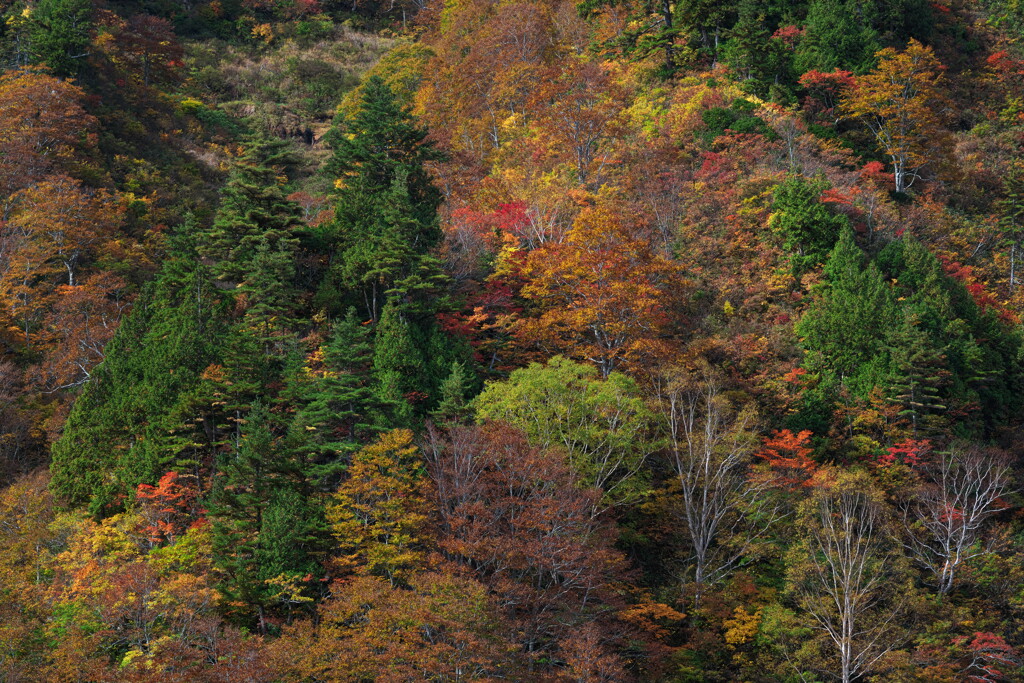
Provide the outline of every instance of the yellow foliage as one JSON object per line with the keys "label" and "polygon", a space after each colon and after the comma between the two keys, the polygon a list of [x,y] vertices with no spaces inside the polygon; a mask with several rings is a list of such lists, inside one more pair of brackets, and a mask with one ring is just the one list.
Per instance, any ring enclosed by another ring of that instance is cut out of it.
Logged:
{"label": "yellow foliage", "polygon": [[724,637],[728,647],[734,649],[751,641],[758,631],[762,616],[762,609],[758,609],[752,613],[748,613],[743,607],[739,606],[734,609],[734,616],[730,619],[726,619],[723,623],[726,629]]}

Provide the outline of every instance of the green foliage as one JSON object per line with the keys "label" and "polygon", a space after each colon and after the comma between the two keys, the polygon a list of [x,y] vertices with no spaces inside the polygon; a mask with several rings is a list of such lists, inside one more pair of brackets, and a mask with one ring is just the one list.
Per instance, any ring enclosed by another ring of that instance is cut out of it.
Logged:
{"label": "green foliage", "polygon": [[801,73],[813,70],[828,72],[838,69],[848,70],[858,74],[867,73],[874,65],[876,52],[882,48],[878,34],[863,17],[864,4],[847,0],[812,0],[809,6],[805,26],[805,34],[798,47],[795,59],[796,70]]}
{"label": "green foliage", "polygon": [[613,371],[606,380],[599,379],[597,368],[557,356],[544,365],[536,363],[513,372],[507,382],[489,382],[475,401],[477,418],[481,420],[500,420],[522,429],[533,444],[542,447],[559,447],[565,449],[571,465],[586,486],[593,486],[603,491],[605,504],[616,505],[634,502],[645,496],[649,489],[649,474],[644,465],[646,458],[659,446],[654,431],[654,416],[641,397],[636,382],[624,375]]}
{"label": "green foliage", "polygon": [[763,135],[770,140],[775,140],[778,136],[764,121],[753,113],[756,109],[756,105],[748,100],[738,98],[727,108],[719,107],[711,108],[702,112],[702,119],[708,130],[701,134],[708,143],[728,132],[738,134],[758,134]]}
{"label": "green foliage", "polygon": [[865,265],[866,256],[854,240],[851,229],[842,230],[825,266],[826,283],[822,285],[815,301],[796,327],[809,354],[807,365],[821,375],[822,381],[829,386],[844,386],[857,396],[864,397],[874,386],[885,383],[888,377],[888,364],[883,351],[885,338],[895,312],[893,296],[880,271],[872,262]]}
{"label": "green foliage", "polygon": [[218,339],[224,332],[222,301],[207,272],[186,253],[176,254],[164,267],[157,279],[142,292],[133,310],[106,349],[105,358],[71,412],[62,437],[53,447],[53,492],[73,506],[89,505],[97,513],[132,491],[138,483],[153,483],[183,455],[182,443],[175,444],[172,430],[181,424],[167,424],[162,418],[178,415],[200,383],[202,372],[219,357]]}
{"label": "green foliage", "polygon": [[821,264],[832,249],[841,233],[850,226],[845,216],[833,212],[820,200],[822,193],[831,186],[824,178],[809,179],[798,175],[791,175],[775,189],[772,207],[771,227],[782,236],[784,248],[791,253],[790,258],[794,275],[798,277]]}
{"label": "green foliage", "polygon": [[38,0],[31,9],[30,19],[31,23],[30,38],[33,52],[36,60],[49,66],[56,76],[75,76],[88,53],[91,40],[93,4],[90,0]]}
{"label": "green foliage", "polygon": [[330,292],[349,290],[363,294],[360,303],[375,321],[380,317],[386,293],[396,287],[415,288],[424,296],[439,276],[438,263],[427,254],[441,237],[437,214],[441,198],[428,173],[425,164],[441,156],[426,140],[426,131],[416,126],[408,112],[400,107],[393,93],[380,77],[372,76],[364,87],[361,107],[355,115],[332,130],[328,141],[335,150],[325,170],[335,180],[335,220],[320,237],[335,264],[327,275],[316,302],[329,307]]}

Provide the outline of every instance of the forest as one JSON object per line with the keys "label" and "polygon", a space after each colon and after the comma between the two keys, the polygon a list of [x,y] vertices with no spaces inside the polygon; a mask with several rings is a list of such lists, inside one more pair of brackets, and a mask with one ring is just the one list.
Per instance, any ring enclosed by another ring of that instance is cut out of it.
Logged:
{"label": "forest", "polygon": [[5,683],[292,683],[437,681],[839,683],[992,683],[1024,680],[1024,4],[1012,0],[0,0],[0,679]]}

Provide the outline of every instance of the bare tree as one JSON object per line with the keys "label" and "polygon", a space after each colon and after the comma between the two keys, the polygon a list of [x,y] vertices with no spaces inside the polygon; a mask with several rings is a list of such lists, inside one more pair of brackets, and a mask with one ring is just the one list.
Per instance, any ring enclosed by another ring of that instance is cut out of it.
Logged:
{"label": "bare tree", "polygon": [[944,595],[953,588],[958,571],[964,563],[991,550],[991,545],[982,543],[986,521],[1006,507],[1002,498],[1010,492],[1010,470],[1007,458],[998,451],[955,447],[948,452],[942,453],[924,470],[927,481],[904,505],[904,520],[907,533],[905,545],[916,561],[932,574],[939,594]]}
{"label": "bare tree", "polygon": [[905,574],[898,546],[886,528],[886,511],[880,499],[871,492],[870,483],[864,475],[840,474],[837,482],[826,488],[819,488],[801,507],[800,522],[806,537],[789,569],[791,584],[801,607],[810,614],[836,652],[837,670],[828,672],[844,683],[849,683],[868,673],[877,662],[900,643],[894,622],[902,610],[899,581]]}
{"label": "bare tree", "polygon": [[751,406],[736,409],[723,394],[720,381],[705,371],[699,378],[679,374],[662,378],[660,389],[660,402],[668,431],[670,455],[681,489],[683,519],[691,550],[690,568],[695,589],[695,601],[699,603],[705,588],[721,580],[745,556],[778,518],[780,508],[771,504],[763,494],[769,485],[750,479],[751,456],[759,444],[754,429],[756,416]]}

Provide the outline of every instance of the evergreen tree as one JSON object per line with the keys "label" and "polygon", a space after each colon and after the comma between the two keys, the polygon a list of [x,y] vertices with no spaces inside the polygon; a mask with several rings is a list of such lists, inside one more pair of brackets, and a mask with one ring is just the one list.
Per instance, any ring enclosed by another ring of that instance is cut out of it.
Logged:
{"label": "evergreen tree", "polygon": [[818,297],[798,325],[797,331],[803,338],[803,345],[810,355],[812,366],[821,373],[826,385],[844,385],[857,396],[864,397],[873,387],[884,385],[889,369],[884,349],[888,330],[895,313],[892,295],[878,268],[872,263],[864,266],[865,256],[854,240],[852,230],[843,230],[825,266],[826,283],[822,286]]}
{"label": "evergreen tree", "polygon": [[999,221],[1004,243],[1010,250],[1009,261],[1008,284],[1011,293],[1017,290],[1020,277],[1018,273],[1019,268],[1018,261],[1022,258],[1021,245],[1024,235],[1024,163],[1016,163],[1003,181],[1004,197],[998,204],[1000,216]]}
{"label": "evergreen tree", "polygon": [[[311,372],[304,367],[292,379],[293,384],[302,384],[292,399],[303,406],[296,413],[292,428],[298,440],[304,443],[311,457],[328,470],[336,469],[346,455],[359,448],[382,425],[381,406],[375,394],[371,377],[373,353],[369,328],[359,322],[354,308],[350,308],[346,317],[334,325],[329,338],[320,351],[323,369]],[[333,472],[325,471],[322,476],[329,477]]]}
{"label": "evergreen tree", "polygon": [[373,366],[375,390],[378,400],[388,406],[392,415],[392,424],[399,427],[412,427],[415,412],[414,405],[427,398],[423,388],[424,357],[414,339],[414,330],[393,299],[389,299],[385,305],[375,331]]}
{"label": "evergreen tree", "polygon": [[796,57],[796,69],[802,73],[812,70],[826,72],[841,69],[860,74],[865,73],[874,66],[876,52],[882,48],[877,33],[864,15],[864,4],[847,0],[811,0],[805,24],[805,34],[798,47]]}
{"label": "evergreen tree", "polygon": [[38,61],[47,64],[55,75],[66,77],[75,75],[86,56],[91,42],[92,20],[93,9],[91,0],[38,0],[32,8],[30,16],[31,26],[29,34],[33,53]]}
{"label": "evergreen tree", "polygon": [[443,423],[464,423],[470,418],[473,412],[468,400],[471,390],[471,381],[464,364],[456,361],[451,364],[451,370],[440,386],[440,397],[437,407],[431,414],[436,421]]}
{"label": "evergreen tree", "polygon": [[[197,262],[187,235],[193,229],[191,220],[172,239],[172,252],[155,281],[146,286],[106,350],[104,360],[93,372],[93,378],[74,405],[60,440],[53,445],[52,490],[71,505],[89,505],[94,512],[102,514],[115,499],[131,494],[139,483],[153,484],[165,472],[177,466],[195,469],[203,439],[195,430],[205,430],[193,399],[206,368],[219,360],[226,313],[223,302],[204,267]],[[191,429],[179,433],[186,415]]]}
{"label": "evergreen tree", "polygon": [[770,226],[783,237],[784,247],[792,254],[790,258],[794,275],[799,276],[823,262],[831,250],[843,229],[850,225],[845,216],[833,212],[819,200],[823,192],[831,186],[824,178],[810,180],[798,175],[791,175],[775,189]]}
{"label": "evergreen tree", "polygon": [[298,246],[295,230],[301,225],[301,208],[286,197],[285,174],[294,161],[287,141],[257,137],[248,141],[245,152],[237,161],[221,194],[221,200],[212,227],[200,236],[199,254],[212,262],[213,273],[218,279],[241,283],[243,291],[262,300],[258,302],[269,309],[260,311],[259,316],[278,311],[282,301],[286,301],[294,272],[293,259]]}
{"label": "evergreen tree", "polygon": [[317,299],[318,304],[326,307],[337,304],[329,300],[328,294],[349,290],[362,294],[362,304],[375,322],[380,316],[386,293],[398,282],[422,271],[424,267],[436,272],[436,263],[426,256],[442,237],[436,213],[442,199],[424,164],[441,156],[426,140],[426,131],[416,126],[410,114],[399,106],[392,91],[378,76],[367,80],[360,109],[352,119],[339,125],[328,138],[335,151],[326,169],[335,179],[335,219],[322,240],[328,244],[332,265]]}
{"label": "evergreen tree", "polygon": [[945,357],[942,350],[934,348],[928,336],[919,328],[913,312],[909,308],[904,311],[903,321],[896,327],[889,340],[888,353],[891,359],[892,380],[888,388],[889,400],[901,407],[900,416],[908,420],[915,435],[921,432],[928,434],[936,432],[941,425],[937,418],[947,407],[943,405],[942,390],[947,381],[949,373],[945,368]]}
{"label": "evergreen tree", "polygon": [[219,588],[227,604],[242,607],[240,615],[243,620],[256,616],[261,629],[265,631],[267,610],[280,600],[280,581],[315,570],[315,557],[318,553],[317,538],[324,538],[325,524],[322,511],[312,504],[311,489],[302,460],[289,450],[278,435],[274,417],[262,400],[257,399],[245,417],[236,447],[221,456],[208,507],[213,533],[213,557],[222,577]]}

